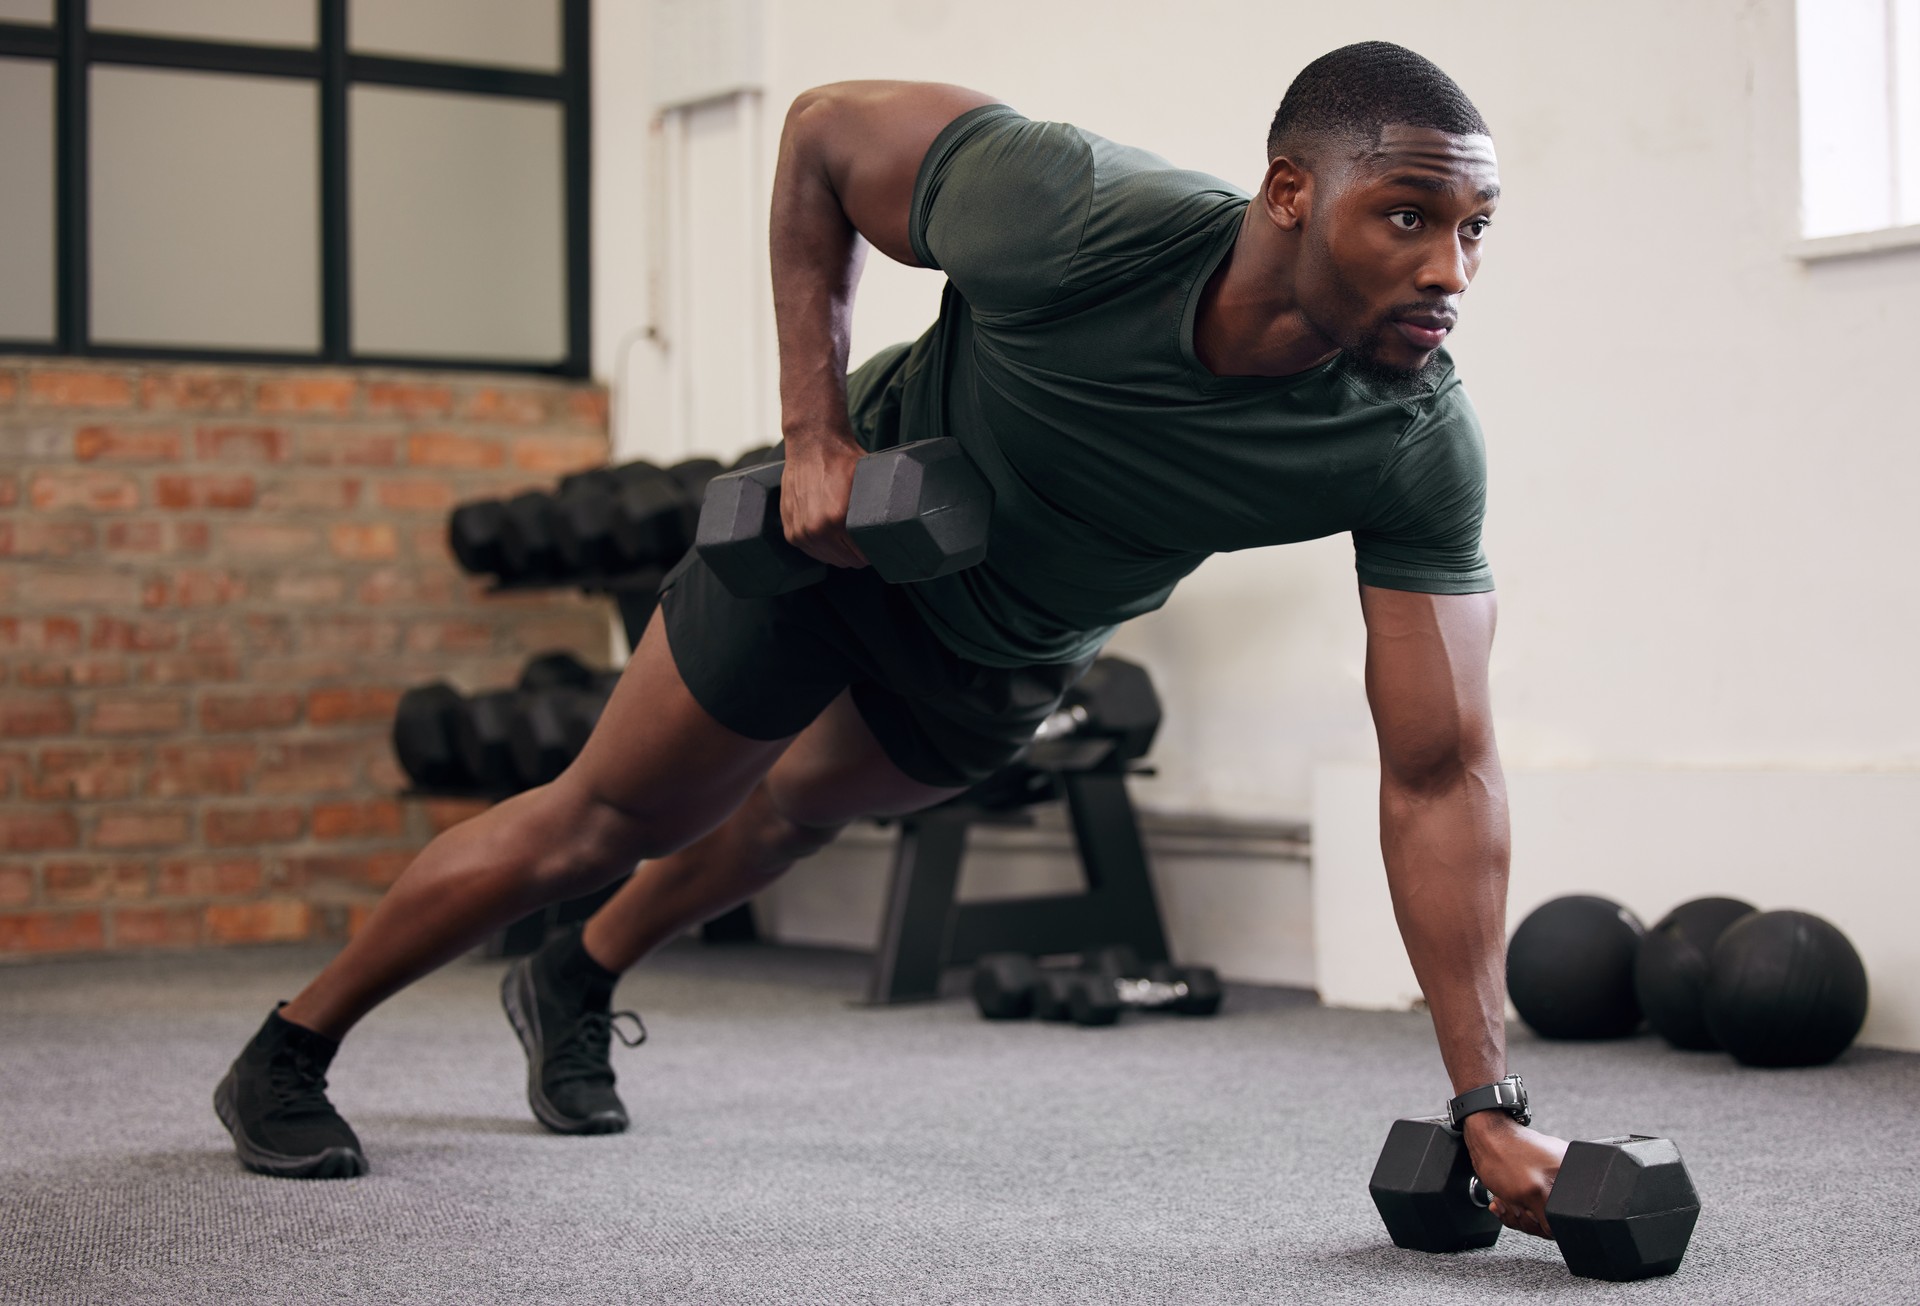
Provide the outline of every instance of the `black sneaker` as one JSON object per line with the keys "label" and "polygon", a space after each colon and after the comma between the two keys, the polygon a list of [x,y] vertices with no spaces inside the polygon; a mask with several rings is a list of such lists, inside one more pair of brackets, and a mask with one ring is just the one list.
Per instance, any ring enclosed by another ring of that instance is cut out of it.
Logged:
{"label": "black sneaker", "polygon": [[263,1174],[296,1178],[345,1178],[364,1174],[369,1167],[357,1136],[325,1096],[325,1073],[339,1047],[336,1041],[280,1018],[277,1006],[216,1088],[213,1107],[232,1137],[240,1159],[247,1168]]}
{"label": "black sneaker", "polygon": [[541,950],[512,964],[502,980],[502,1003],[528,1057],[528,1101],[536,1118],[548,1129],[562,1134],[600,1134],[624,1131],[630,1119],[614,1087],[616,1077],[610,1063],[611,1040],[615,1033],[628,1048],[641,1045],[647,1034],[636,1012],[609,1010],[615,976],[594,963],[579,944],[579,926],[551,939]]}

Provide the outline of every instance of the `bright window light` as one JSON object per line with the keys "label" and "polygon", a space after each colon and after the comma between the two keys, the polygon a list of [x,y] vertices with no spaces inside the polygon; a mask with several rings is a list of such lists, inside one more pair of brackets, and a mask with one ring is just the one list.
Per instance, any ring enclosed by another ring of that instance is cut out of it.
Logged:
{"label": "bright window light", "polygon": [[1797,7],[1802,177],[1802,231],[1810,238],[1920,224],[1920,0],[1801,0]]}

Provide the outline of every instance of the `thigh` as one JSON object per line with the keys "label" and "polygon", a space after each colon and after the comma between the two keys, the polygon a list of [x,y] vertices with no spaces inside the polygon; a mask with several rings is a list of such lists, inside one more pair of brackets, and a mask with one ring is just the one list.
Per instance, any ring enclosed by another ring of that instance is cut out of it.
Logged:
{"label": "thigh", "polygon": [[766,777],[766,791],[776,810],[789,821],[807,827],[835,828],[862,817],[903,814],[936,804],[963,792],[963,788],[932,785],[909,777],[889,757],[847,692],[843,692],[785,750]]}

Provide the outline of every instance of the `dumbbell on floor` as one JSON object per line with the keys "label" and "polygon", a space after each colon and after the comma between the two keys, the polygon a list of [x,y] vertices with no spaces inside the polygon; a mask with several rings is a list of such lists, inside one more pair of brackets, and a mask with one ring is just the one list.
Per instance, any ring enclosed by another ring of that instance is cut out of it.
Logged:
{"label": "dumbbell on floor", "polygon": [[[884,581],[896,583],[928,580],[973,566],[985,556],[993,493],[953,438],[918,441],[863,456],[856,465],[846,525],[849,535]],[[743,597],[765,597],[811,585],[824,578],[829,568],[788,543],[778,508],[784,461],[767,461],[722,474],[710,482],[698,526],[695,547],[727,589]]]}
{"label": "dumbbell on floor", "polygon": [[1075,970],[1042,969],[1026,954],[993,954],[980,959],[973,980],[973,996],[983,1017],[990,1019],[1018,1019],[1030,1016],[1091,1026],[1112,1025],[1124,1010],[1164,1011],[1179,1015],[1210,1016],[1219,1010],[1223,993],[1216,973],[1209,967],[1180,967],[1163,961],[1143,969],[1131,948],[1113,947],[1091,954],[1085,967]]}
{"label": "dumbbell on floor", "polygon": [[[1626,1281],[1673,1273],[1681,1263],[1699,1212],[1699,1200],[1676,1147],[1667,1139],[1638,1135],[1571,1142],[1544,1210],[1569,1272],[1582,1277]],[[1474,1176],[1463,1136],[1443,1117],[1401,1119],[1393,1124],[1368,1187],[1395,1246],[1437,1254],[1493,1245],[1503,1226],[1487,1207],[1487,1195]]]}

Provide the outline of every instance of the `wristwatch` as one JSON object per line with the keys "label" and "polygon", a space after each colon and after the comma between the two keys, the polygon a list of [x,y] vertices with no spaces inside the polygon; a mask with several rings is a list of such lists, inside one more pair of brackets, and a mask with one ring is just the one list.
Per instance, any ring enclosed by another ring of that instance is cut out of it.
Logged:
{"label": "wristwatch", "polygon": [[1528,1094],[1522,1077],[1518,1074],[1511,1074],[1502,1080],[1476,1088],[1451,1099],[1446,1105],[1445,1114],[1452,1128],[1459,1131],[1468,1115],[1487,1110],[1502,1110],[1522,1125],[1530,1125],[1532,1118]]}

